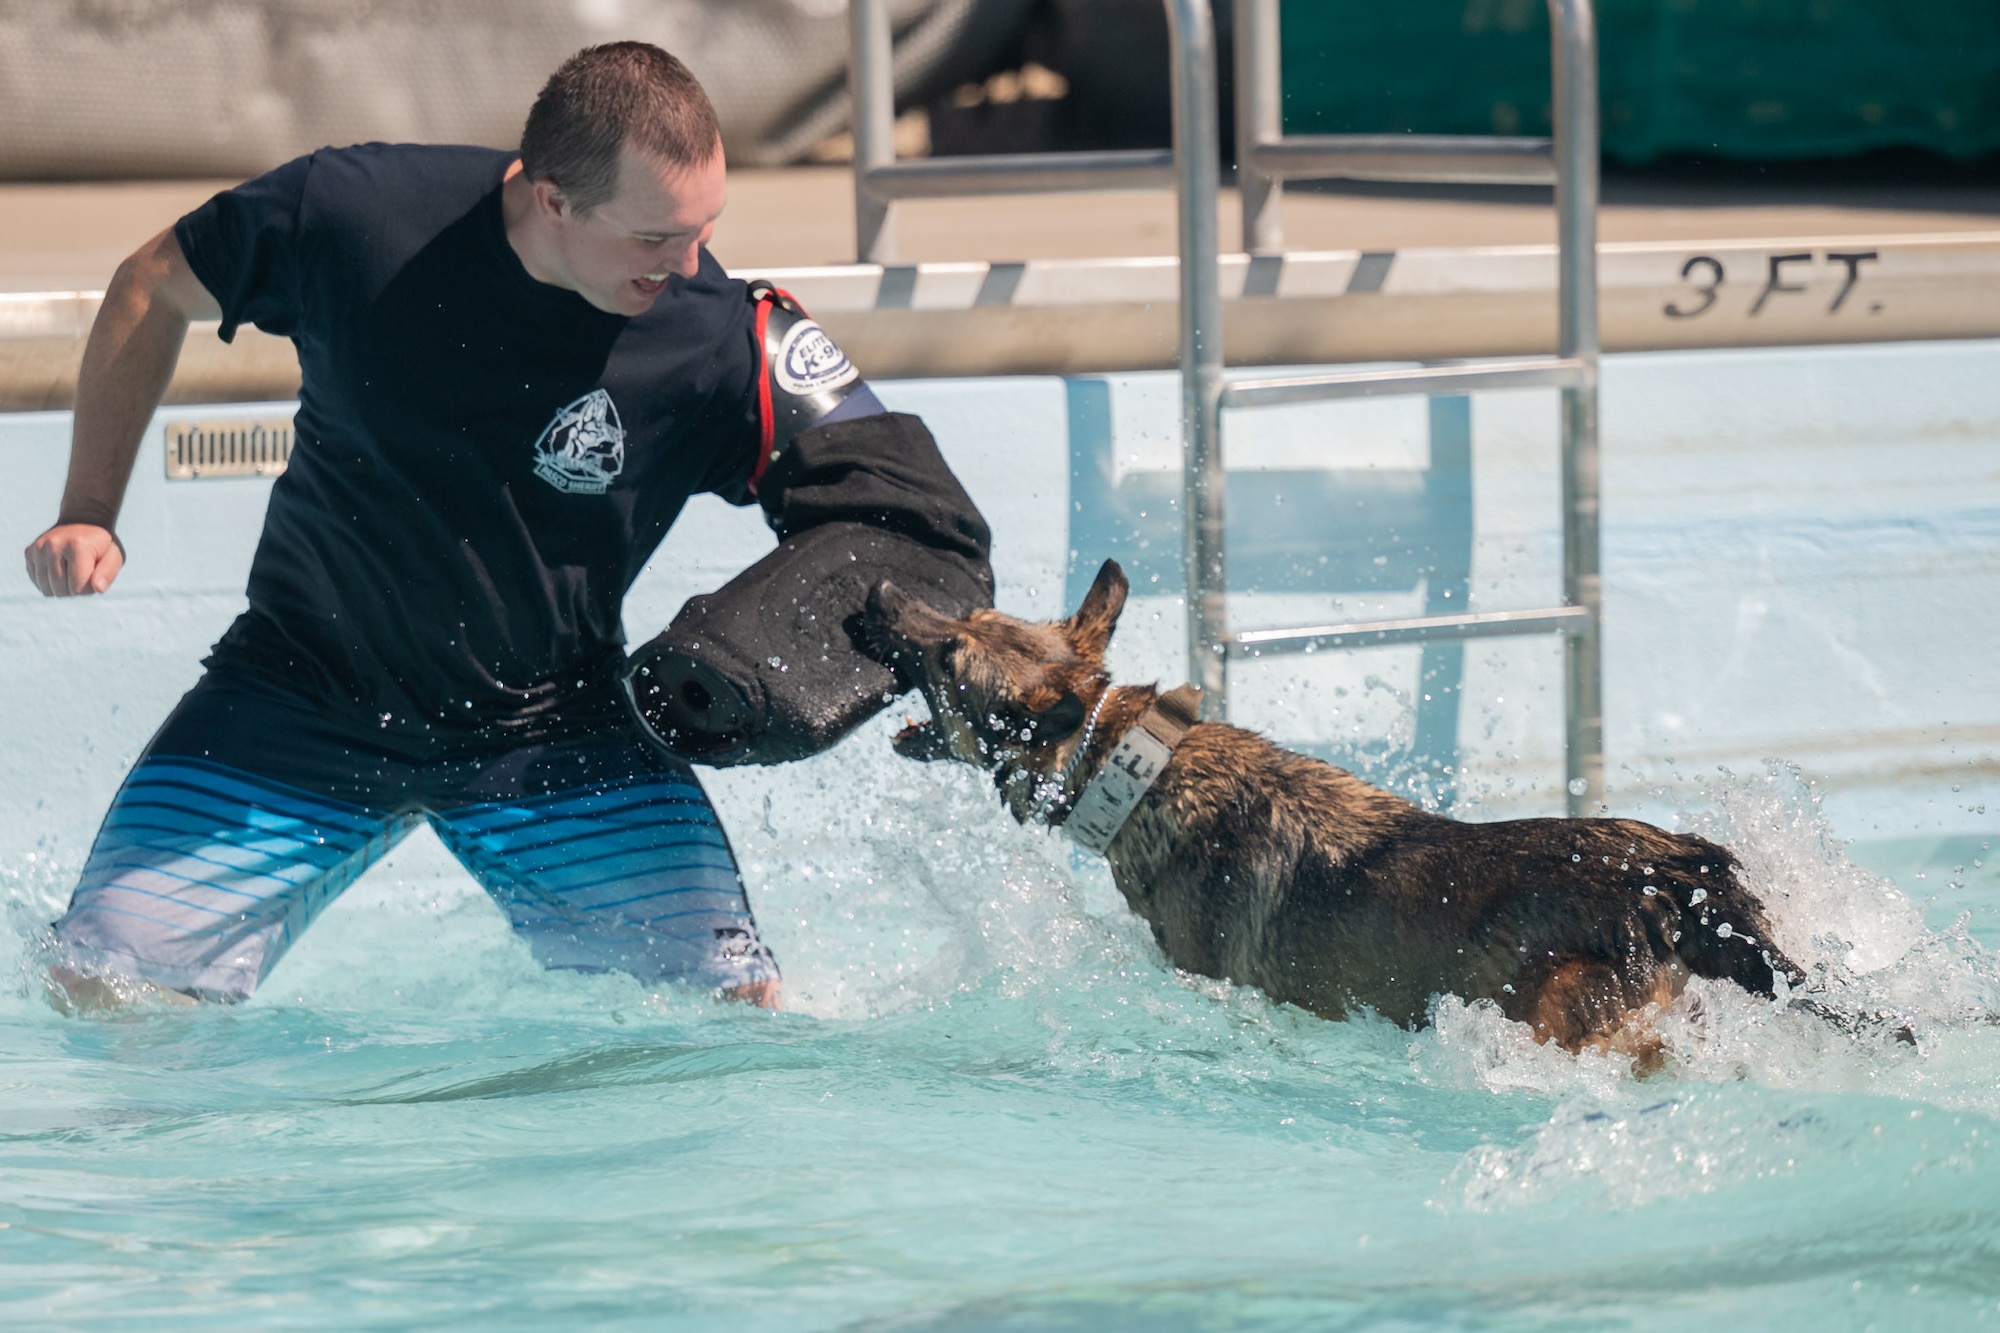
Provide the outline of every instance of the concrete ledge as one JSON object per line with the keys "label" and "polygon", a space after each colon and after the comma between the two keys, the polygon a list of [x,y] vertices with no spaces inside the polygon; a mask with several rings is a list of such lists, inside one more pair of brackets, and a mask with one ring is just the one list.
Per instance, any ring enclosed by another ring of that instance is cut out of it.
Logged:
{"label": "concrete ledge", "polygon": [[[1607,352],[2000,337],[2000,231],[1893,237],[1808,237],[1702,243],[1613,243],[1600,245],[1601,322]],[[770,268],[742,274],[769,278],[794,293],[872,378],[1081,373],[1170,368],[1174,364],[1178,266],[1172,257]],[[1302,252],[1279,257],[1224,257],[1225,355],[1237,366],[1521,355],[1552,352],[1556,339],[1555,248],[1541,246]],[[98,292],[0,294],[0,410],[67,408]],[[196,331],[184,352],[167,400],[174,403],[274,400],[296,395],[299,375],[290,343],[244,329],[232,346]]]}
{"label": "concrete ledge", "polygon": [[[88,332],[101,300],[102,292],[61,292],[53,293],[0,293],[0,411],[27,411],[69,408],[73,402],[77,371]],[[165,401],[171,404],[290,400],[297,397],[300,379],[295,350],[289,341],[243,327],[233,344],[215,337],[216,323],[197,324],[187,338]]]}

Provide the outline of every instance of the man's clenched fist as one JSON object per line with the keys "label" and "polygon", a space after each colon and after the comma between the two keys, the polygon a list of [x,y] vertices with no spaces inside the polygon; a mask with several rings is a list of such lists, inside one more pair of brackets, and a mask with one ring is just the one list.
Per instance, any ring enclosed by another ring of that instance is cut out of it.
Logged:
{"label": "man's clenched fist", "polygon": [[29,576],[44,595],[60,597],[103,593],[112,585],[124,563],[124,551],[116,536],[106,528],[86,523],[67,523],[51,527],[26,548],[25,557]]}

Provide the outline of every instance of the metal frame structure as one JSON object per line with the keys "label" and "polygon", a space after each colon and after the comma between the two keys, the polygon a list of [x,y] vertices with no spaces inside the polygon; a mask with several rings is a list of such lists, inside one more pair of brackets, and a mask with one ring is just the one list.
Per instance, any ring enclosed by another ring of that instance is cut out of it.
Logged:
{"label": "metal frame structure", "polygon": [[[1172,150],[1146,150],[994,155],[897,161],[893,143],[894,105],[892,37],[887,0],[849,0],[851,54],[849,85],[854,145],[853,165],[858,263],[893,263],[897,257],[890,205],[897,199],[1113,189],[1172,190],[1180,179]],[[1194,0],[1165,0],[1170,10],[1195,7]]]}
{"label": "metal frame structure", "polygon": [[[1173,151],[1035,154],[897,162],[894,157],[891,37],[886,0],[850,0],[857,249],[861,263],[893,262],[892,201],[901,198],[1092,189],[1176,187],[1179,219],[1179,366],[1182,375],[1189,667],[1210,716],[1227,716],[1227,662],[1268,653],[1552,632],[1565,636],[1566,801],[1572,815],[1599,807],[1603,797],[1598,510],[1598,331],[1596,245],[1598,115],[1595,22],[1590,0],[1548,0],[1552,31],[1555,131],[1553,139],[1462,136],[1285,136],[1282,132],[1277,0],[1235,0],[1239,171],[1246,247],[1254,253],[1282,252],[1282,182],[1310,177],[1462,183],[1553,183],[1558,216],[1559,334],[1556,355],[1379,371],[1343,371],[1224,382],[1217,209],[1220,154],[1215,33],[1209,0],[1164,0],[1172,42]],[[1563,605],[1557,608],[1231,632],[1227,612],[1222,410],[1390,394],[1433,394],[1530,387],[1558,388],[1562,394]]]}
{"label": "metal frame structure", "polygon": [[[1282,251],[1281,200],[1284,179],[1313,177],[1461,183],[1554,183],[1558,222],[1558,345],[1555,356],[1368,372],[1339,372],[1240,380],[1222,387],[1218,340],[1191,340],[1189,329],[1218,329],[1222,310],[1214,292],[1213,208],[1205,231],[1195,223],[1195,178],[1183,166],[1182,241],[1183,297],[1210,303],[1183,314],[1182,367],[1187,389],[1189,660],[1221,713],[1226,707],[1226,667],[1229,659],[1275,652],[1546,632],[1562,633],[1565,641],[1566,803],[1572,816],[1601,806],[1604,780],[1600,622],[1598,397],[1599,345],[1597,286],[1598,119],[1596,37],[1591,0],[1550,0],[1555,136],[1550,139],[1449,136],[1283,136],[1277,0],[1236,0],[1236,81],[1239,177],[1246,247],[1254,253]],[[1549,386],[1562,391],[1563,606],[1546,610],[1474,614],[1231,633],[1225,615],[1220,410],[1400,393],[1449,393]],[[1197,116],[1178,107],[1176,133],[1198,135]],[[1212,111],[1204,151],[1215,155]]]}

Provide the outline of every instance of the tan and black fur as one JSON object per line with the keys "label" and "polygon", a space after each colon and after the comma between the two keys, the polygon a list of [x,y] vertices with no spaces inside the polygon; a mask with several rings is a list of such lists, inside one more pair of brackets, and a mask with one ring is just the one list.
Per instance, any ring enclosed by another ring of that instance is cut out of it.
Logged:
{"label": "tan and black fur", "polygon": [[[1117,886],[1179,968],[1262,988],[1272,997],[1336,1019],[1363,1005],[1407,1027],[1421,1025],[1436,994],[1489,1000],[1545,1042],[1626,1049],[1648,1068],[1659,1058],[1644,1012],[1676,997],[1691,974],[1730,980],[1757,994],[1772,994],[1775,967],[1796,982],[1800,970],[1775,949],[1761,902],[1740,884],[1732,855],[1711,842],[1626,819],[1537,819],[1468,824],[1426,812],[1341,770],[1224,723],[1197,723],[1106,851]],[[933,719],[904,729],[895,748],[911,759],[951,758],[990,770],[1014,817],[1059,825],[1116,743],[1158,697],[1154,686],[1113,687],[1102,662],[1128,587],[1116,562],[1106,562],[1078,613],[1064,622],[1028,623],[989,609],[955,621],[885,583],[872,596],[867,629],[929,701]]]}

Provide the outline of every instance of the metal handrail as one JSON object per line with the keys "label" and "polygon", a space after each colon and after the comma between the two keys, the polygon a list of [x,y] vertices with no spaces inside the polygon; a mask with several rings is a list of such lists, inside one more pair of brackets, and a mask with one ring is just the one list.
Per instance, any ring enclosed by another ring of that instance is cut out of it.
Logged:
{"label": "metal handrail", "polygon": [[928,198],[1091,189],[1173,189],[1178,182],[1171,150],[1120,150],[1116,151],[983,155],[898,161],[866,169],[858,178],[858,188],[886,202],[906,198]]}
{"label": "metal handrail", "polygon": [[[1277,0],[1236,0],[1238,162],[1245,246],[1254,253],[1282,252],[1281,185],[1287,176],[1338,175],[1364,179],[1437,180],[1474,183],[1554,181],[1558,216],[1559,334],[1555,359],[1283,377],[1232,384],[1208,400],[1192,386],[1211,369],[1189,345],[1186,330],[1200,330],[1219,348],[1220,299],[1190,311],[1185,303],[1210,299],[1187,273],[1216,266],[1216,256],[1193,223],[1202,182],[1182,161],[1183,374],[1188,400],[1186,489],[1190,672],[1209,690],[1204,705],[1216,716],[1227,714],[1226,663],[1231,656],[1306,645],[1343,646],[1552,630],[1565,639],[1565,783],[1568,812],[1577,815],[1602,804],[1604,775],[1600,623],[1598,404],[1599,346],[1596,271],[1598,117],[1595,26],[1590,0],[1550,0],[1555,132],[1552,140],[1418,136],[1283,136]],[[1546,611],[1434,617],[1369,625],[1230,633],[1226,613],[1217,423],[1207,405],[1245,407],[1327,398],[1540,385],[1562,388],[1563,607]],[[1177,146],[1202,135],[1176,103]]]}
{"label": "metal handrail", "polygon": [[[1173,180],[1177,188],[1179,248],[1179,364],[1182,380],[1188,668],[1210,716],[1226,716],[1229,657],[1306,646],[1339,646],[1552,631],[1565,635],[1566,792],[1572,815],[1599,805],[1603,795],[1597,413],[1599,347],[1596,285],[1597,115],[1595,31],[1590,0],[1550,0],[1556,132],[1552,139],[1445,136],[1284,136],[1282,130],[1277,0],[1236,0],[1238,162],[1246,249],[1258,254],[1283,250],[1279,204],[1286,177],[1337,175],[1363,179],[1556,184],[1560,333],[1555,357],[1375,372],[1335,372],[1224,384],[1218,224],[1219,150],[1215,32],[1209,0],[1164,0],[1172,48]],[[1220,411],[1312,399],[1530,386],[1561,388],[1564,606],[1542,611],[1502,612],[1229,634]],[[857,253],[863,263],[886,263],[895,257],[891,202],[900,198],[1165,185],[1167,160],[1158,152],[1055,154],[897,162],[893,147],[892,45],[886,0],[849,0]]]}
{"label": "metal handrail", "polygon": [[1187,640],[1190,678],[1204,690],[1204,713],[1220,717],[1226,707],[1226,655],[1220,632],[1226,625],[1225,474],[1220,431],[1223,361],[1218,222],[1220,148],[1214,30],[1209,0],[1166,0],[1173,60],[1172,99],[1174,153],[1178,172],[1179,296],[1179,356],[1182,390]]}
{"label": "metal handrail", "polygon": [[1596,246],[1599,181],[1599,120],[1596,31],[1591,0],[1549,0],[1552,33],[1557,172],[1559,357],[1584,362],[1586,381],[1561,390],[1564,601],[1589,611],[1590,631],[1565,638],[1566,690],[1566,794],[1569,813],[1576,816],[1603,805],[1604,782],[1601,619],[1599,401],[1599,332]]}
{"label": "metal handrail", "polygon": [[1249,144],[1240,159],[1240,167],[1279,182],[1288,178],[1341,178],[1371,181],[1549,185],[1556,180],[1552,141],[1544,138],[1508,138],[1482,136],[1326,135],[1322,136],[1289,136]]}
{"label": "metal handrail", "polygon": [[[1389,134],[1289,135],[1282,132],[1281,77],[1278,0],[1237,0],[1235,31],[1236,143],[1245,250],[1254,254],[1278,254],[1284,251],[1281,205],[1283,183],[1289,179],[1323,179],[1470,184],[1556,185],[1555,137]],[[1550,4],[1557,70],[1563,62],[1563,21]]]}
{"label": "metal handrail", "polygon": [[1154,184],[1177,187],[1179,244],[1179,363],[1183,386],[1184,477],[1188,497],[1186,562],[1190,604],[1188,640],[1192,676],[1219,710],[1226,697],[1226,661],[1221,640],[1210,631],[1226,623],[1225,545],[1223,522],[1224,477],[1219,430],[1223,362],[1217,209],[1220,186],[1216,43],[1210,0],[1165,0],[1172,55],[1173,150],[1169,158],[1155,152],[1055,154],[897,162],[893,145],[892,41],[886,0],[850,0],[850,92],[854,141],[853,171],[858,260],[865,263],[890,263],[896,251],[890,206],[895,197],[930,197],[1003,191],[1112,188]]}
{"label": "metal handrail", "polygon": [[1580,633],[1588,629],[1589,611],[1578,606],[1553,609],[1472,613],[1239,632],[1230,638],[1231,656],[1258,656],[1265,652],[1310,652],[1322,648],[1369,647],[1553,632]]}
{"label": "metal handrail", "polygon": [[893,50],[887,0],[849,0],[851,54],[849,84],[854,144],[853,167],[857,262],[892,263],[897,257],[891,205],[895,200],[1057,191],[1174,189],[1179,179],[1173,153],[1166,150],[1129,150],[973,156],[899,161],[894,150]]}
{"label": "metal handrail", "polygon": [[1294,403],[1415,393],[1446,394],[1538,387],[1566,387],[1584,383],[1590,369],[1582,359],[1542,358],[1495,359],[1467,365],[1442,365],[1380,371],[1338,372],[1230,381],[1223,389],[1222,405],[1225,409],[1284,405]]}

